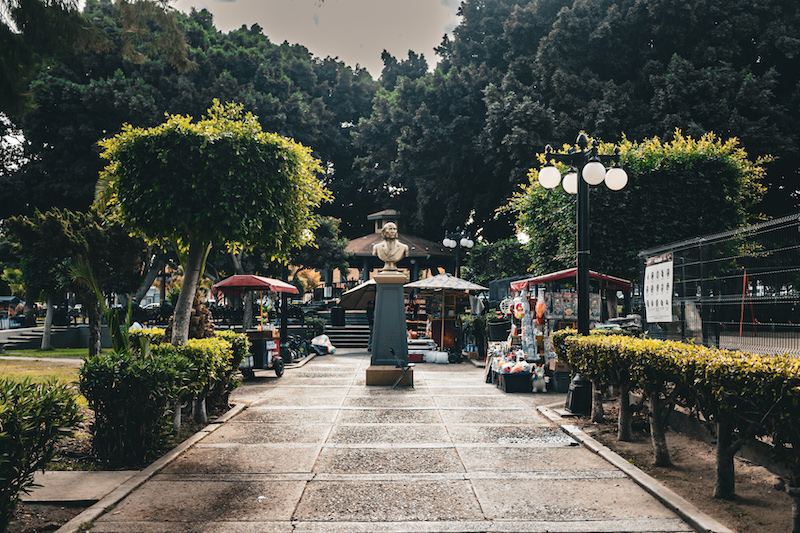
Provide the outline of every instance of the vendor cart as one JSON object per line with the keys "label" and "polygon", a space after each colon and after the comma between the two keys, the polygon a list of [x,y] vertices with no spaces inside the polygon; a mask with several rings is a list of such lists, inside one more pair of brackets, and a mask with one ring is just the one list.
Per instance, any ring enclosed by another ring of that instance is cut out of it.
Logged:
{"label": "vendor cart", "polygon": [[263,298],[263,292],[273,292],[281,294],[282,302],[281,332],[276,332],[270,324],[264,325],[263,305],[262,308],[260,324],[257,329],[246,331],[250,344],[250,352],[244,358],[240,366],[243,376],[250,378],[254,378],[256,369],[273,369],[278,378],[284,374],[285,362],[281,352],[281,345],[286,346],[286,311],[288,307],[286,300],[287,294],[299,294],[298,288],[288,283],[270,278],[252,275],[235,275],[214,285],[213,289],[227,295],[240,294],[250,291],[259,291]]}

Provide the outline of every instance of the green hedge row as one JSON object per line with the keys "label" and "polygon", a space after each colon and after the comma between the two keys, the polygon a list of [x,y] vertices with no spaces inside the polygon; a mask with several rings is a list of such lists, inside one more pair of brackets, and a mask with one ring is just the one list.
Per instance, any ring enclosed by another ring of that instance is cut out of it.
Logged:
{"label": "green hedge row", "polygon": [[227,406],[229,393],[241,383],[238,372],[239,365],[249,349],[247,335],[220,331],[215,338],[191,339],[183,347],[168,344],[163,330],[131,330],[129,338],[131,349],[87,359],[80,369],[80,388],[95,414],[93,445],[97,457],[117,463],[136,465],[148,460],[151,453],[159,449],[175,429],[170,427],[170,414],[177,415],[183,400],[190,399],[202,405],[204,418],[206,399],[215,407]]}
{"label": "green hedge row", "polygon": [[[763,356],[684,343],[606,334],[578,335],[575,330],[563,330],[553,333],[553,344],[560,359],[590,379],[598,387],[616,386],[620,388],[621,396],[632,390],[641,391],[648,401],[651,431],[662,423],[665,416],[664,407],[673,401],[699,410],[707,421],[713,423],[717,439],[717,475],[715,497],[734,498],[733,456],[748,440],[765,436],[772,440],[776,457],[788,470],[787,489],[794,497],[797,506],[797,489],[800,485],[800,394],[800,358],[788,355],[776,356]],[[656,450],[657,454],[666,452],[665,440],[663,450]]]}

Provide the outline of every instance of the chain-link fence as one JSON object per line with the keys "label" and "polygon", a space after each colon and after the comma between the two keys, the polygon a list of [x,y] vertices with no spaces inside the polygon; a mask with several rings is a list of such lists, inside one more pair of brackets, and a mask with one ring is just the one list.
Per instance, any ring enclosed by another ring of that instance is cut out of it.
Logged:
{"label": "chain-link fence", "polygon": [[672,276],[671,301],[665,315],[671,315],[671,320],[646,323],[651,336],[679,340],[691,340],[709,346],[767,354],[788,353],[800,356],[800,214],[722,233],[697,238],[639,252],[642,275],[635,292],[635,301],[645,320],[648,312],[655,316],[654,308],[646,303],[648,259],[658,257],[671,259]]}

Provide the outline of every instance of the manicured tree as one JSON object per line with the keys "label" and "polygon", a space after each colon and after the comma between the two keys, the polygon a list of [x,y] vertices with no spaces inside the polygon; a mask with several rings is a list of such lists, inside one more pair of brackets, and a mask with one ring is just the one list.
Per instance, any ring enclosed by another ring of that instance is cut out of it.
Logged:
{"label": "manicured tree", "polygon": [[191,307],[205,259],[211,243],[235,242],[247,246],[260,245],[272,259],[285,259],[289,252],[303,242],[307,230],[313,222],[310,212],[330,195],[316,177],[320,167],[308,148],[278,135],[263,132],[255,116],[243,113],[241,105],[215,102],[207,116],[197,122],[186,116],[168,116],[166,122],[154,128],[143,129],[125,125],[121,133],[100,143],[104,150],[101,156],[109,162],[101,174],[99,198],[119,208],[120,216],[134,228],[153,239],[172,239],[180,242],[188,251],[184,265],[184,282],[175,310],[172,343],[181,346],[187,342]]}

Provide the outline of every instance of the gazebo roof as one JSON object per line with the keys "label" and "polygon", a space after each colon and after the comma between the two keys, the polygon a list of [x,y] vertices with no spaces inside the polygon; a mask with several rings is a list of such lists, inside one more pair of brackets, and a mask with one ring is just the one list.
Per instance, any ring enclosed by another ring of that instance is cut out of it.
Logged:
{"label": "gazebo roof", "polygon": [[[402,234],[398,236],[398,241],[409,246],[409,258],[424,257],[430,256],[451,258],[455,256],[455,252],[441,244],[419,237],[411,235]],[[373,233],[349,241],[347,251],[356,256],[372,256],[373,246],[383,240],[381,233]]]}

